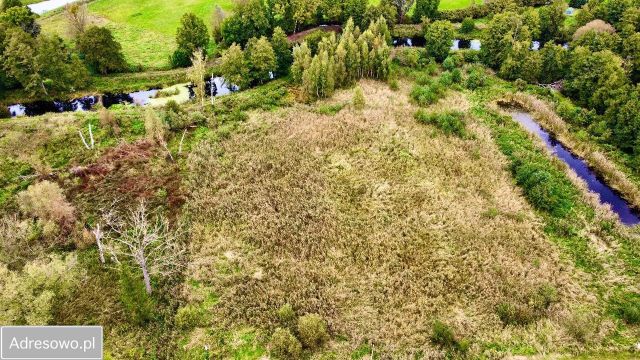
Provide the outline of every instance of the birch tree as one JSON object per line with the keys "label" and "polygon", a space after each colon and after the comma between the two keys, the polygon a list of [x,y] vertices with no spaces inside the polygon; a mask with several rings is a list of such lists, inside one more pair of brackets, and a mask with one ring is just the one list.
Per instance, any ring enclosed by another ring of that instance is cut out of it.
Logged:
{"label": "birch tree", "polygon": [[205,84],[206,66],[206,56],[204,55],[202,50],[198,49],[193,52],[191,59],[192,65],[189,69],[187,73],[188,78],[195,87],[194,90],[196,99],[200,101],[201,106],[205,106],[206,88]]}

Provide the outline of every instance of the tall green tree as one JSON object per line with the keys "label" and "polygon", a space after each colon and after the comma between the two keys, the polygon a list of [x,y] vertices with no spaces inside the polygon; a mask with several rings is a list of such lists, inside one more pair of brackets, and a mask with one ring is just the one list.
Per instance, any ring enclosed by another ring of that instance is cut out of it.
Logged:
{"label": "tall green tree", "polygon": [[293,17],[293,7],[290,0],[267,0],[266,4],[270,18],[271,25],[275,27],[280,27],[286,32],[293,32],[295,25]]}
{"label": "tall green tree", "polygon": [[429,56],[433,57],[438,61],[443,61],[448,56],[455,33],[455,29],[449,21],[443,20],[439,20],[430,24],[425,31],[425,35],[426,43],[425,48]]}
{"label": "tall green tree", "polygon": [[22,5],[21,1],[19,0],[0,0],[0,12],[3,12],[8,9],[14,7],[21,7]]}
{"label": "tall green tree", "polygon": [[353,19],[354,23],[361,27],[367,26],[365,15],[367,10],[368,2],[367,0],[345,0],[342,5],[342,21],[345,22],[349,19]]}
{"label": "tall green tree", "polygon": [[521,41],[515,43],[511,51],[505,60],[501,65],[499,75],[503,78],[511,80],[521,79],[531,83],[537,82],[541,72],[542,66],[542,60],[540,52],[535,52],[530,50],[530,42],[526,41]]}
{"label": "tall green tree", "polygon": [[225,44],[230,45],[234,43],[244,46],[250,38],[264,36],[268,36],[271,28],[270,22],[267,9],[262,0],[237,1],[232,15],[226,18],[222,24],[221,33]]}
{"label": "tall green tree", "polygon": [[291,67],[291,71],[293,79],[295,83],[300,84],[302,81],[304,71],[310,67],[312,59],[312,53],[309,47],[305,41],[300,45],[296,46],[293,50],[293,63]]}
{"label": "tall green tree", "polygon": [[635,83],[640,82],[640,33],[635,33],[629,36],[624,39],[623,44],[623,49],[622,53],[624,58],[626,62],[629,66],[631,80]]}
{"label": "tall green tree", "polygon": [[205,52],[209,43],[209,35],[208,30],[203,20],[199,18],[193,13],[187,13],[182,16],[180,25],[177,31],[176,39],[177,45],[177,49],[174,55],[174,66],[191,66],[191,57],[194,52],[197,51]]}
{"label": "tall green tree", "polygon": [[36,21],[37,15],[32,12],[28,7],[24,6],[17,7],[12,7],[1,13],[0,14],[0,21],[6,24],[10,27],[19,27],[25,32],[29,34],[34,37],[40,33],[40,25]]}
{"label": "tall green tree", "polygon": [[63,93],[79,89],[87,85],[89,77],[87,69],[78,57],[74,55],[59,37],[51,36],[39,36],[36,40],[20,29],[14,29],[9,32],[5,41],[6,47],[1,59],[4,71],[13,78],[32,96],[43,98],[50,98]]}
{"label": "tall green tree", "polygon": [[560,80],[564,78],[569,61],[569,56],[568,51],[561,46],[548,42],[543,47],[540,51],[541,59],[542,57],[542,67],[540,73],[540,81],[543,83],[551,83]]}
{"label": "tall green tree", "polygon": [[220,66],[220,71],[227,84],[237,85],[241,88],[247,87],[250,83],[250,70],[241,47],[236,44],[232,44],[223,54],[221,57]]}
{"label": "tall green tree", "polygon": [[252,39],[249,41],[245,50],[245,56],[250,69],[250,72],[252,80],[258,83],[262,84],[270,79],[270,74],[274,73],[277,69],[277,63],[274,50],[266,37],[262,37],[259,39]]}
{"label": "tall green tree", "polygon": [[422,18],[434,19],[437,17],[440,0],[416,0],[416,4],[414,9],[413,18],[414,23],[420,23],[422,20]]}
{"label": "tall green tree", "polygon": [[288,74],[291,65],[293,61],[292,50],[287,39],[285,32],[280,27],[276,27],[271,38],[271,45],[274,51],[276,58],[277,65],[277,69],[276,74],[279,76],[283,76]]}
{"label": "tall green tree", "polygon": [[525,24],[522,17],[518,13],[509,11],[507,12],[496,14],[487,25],[482,38],[482,46],[480,52],[481,58],[486,65],[495,69],[499,69],[501,64],[508,56],[515,42],[520,41],[531,41],[531,36],[528,28]]}
{"label": "tall green tree", "polygon": [[77,49],[88,66],[96,72],[102,74],[117,72],[125,70],[127,65],[122,52],[122,47],[115,39],[109,29],[95,26],[91,26],[83,33],[79,37],[77,43]]}
{"label": "tall green tree", "polygon": [[623,61],[620,57],[608,50],[593,53],[589,49],[582,47],[578,47],[571,53],[571,63],[566,78],[564,90],[569,96],[576,100],[579,105],[595,110],[600,114],[604,113],[607,108],[610,101],[615,98],[615,91],[620,88],[626,85],[628,81],[623,65]]}
{"label": "tall green tree", "polygon": [[561,37],[565,19],[564,12],[567,4],[562,0],[555,0],[552,4],[543,7],[539,9],[540,27],[540,41],[544,43]]}

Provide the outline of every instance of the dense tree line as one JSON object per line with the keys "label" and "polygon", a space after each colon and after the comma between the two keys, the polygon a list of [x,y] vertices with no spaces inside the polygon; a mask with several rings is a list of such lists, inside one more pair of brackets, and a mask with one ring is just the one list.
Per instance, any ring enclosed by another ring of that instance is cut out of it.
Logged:
{"label": "dense tree line", "polygon": [[[563,12],[566,6],[561,0],[539,9],[537,17],[527,8],[496,14],[488,24],[482,41],[481,58],[486,65],[495,69],[501,77],[511,80],[521,79],[531,83],[548,83],[562,81],[564,93],[586,110],[582,112],[567,112],[570,121],[586,126],[589,131],[603,141],[614,145],[636,158],[640,158],[640,89],[638,84],[640,77],[640,4],[631,0],[589,0],[576,17],[576,24],[572,27],[565,27]],[[531,44],[534,39],[542,43],[540,51],[531,51]],[[568,46],[564,47],[558,44],[566,42]],[[640,160],[635,164],[640,170]]]}

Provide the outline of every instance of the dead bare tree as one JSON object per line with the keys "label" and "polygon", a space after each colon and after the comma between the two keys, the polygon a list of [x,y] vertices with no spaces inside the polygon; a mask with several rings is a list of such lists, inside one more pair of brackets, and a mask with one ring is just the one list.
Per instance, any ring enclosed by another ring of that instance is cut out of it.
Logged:
{"label": "dead bare tree", "polygon": [[108,225],[108,231],[102,235],[104,248],[108,251],[113,261],[118,265],[125,261],[132,263],[141,270],[147,294],[151,294],[151,275],[168,276],[181,267],[184,251],[178,240],[180,235],[180,231],[172,231],[169,226],[169,222],[165,217],[149,212],[144,202],[140,202],[137,208],[124,215],[119,215],[110,211],[104,220]]}
{"label": "dead bare tree", "polygon": [[67,19],[68,23],[68,29],[69,35],[73,37],[77,37],[85,31],[87,24],[87,7],[86,3],[82,2],[75,2],[75,3],[66,4],[64,14]]}

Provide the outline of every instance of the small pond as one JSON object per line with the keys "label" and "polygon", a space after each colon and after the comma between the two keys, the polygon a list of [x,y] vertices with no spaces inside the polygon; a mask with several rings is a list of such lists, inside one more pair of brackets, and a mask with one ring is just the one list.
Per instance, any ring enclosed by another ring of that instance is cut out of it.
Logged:
{"label": "small pond", "polygon": [[548,149],[558,158],[568,165],[580,178],[586,182],[590,191],[598,194],[601,202],[609,205],[614,213],[618,215],[622,223],[629,226],[640,224],[640,213],[631,207],[616,191],[611,188],[589,168],[585,161],[572,153],[553,137],[550,133],[545,130],[534,120],[530,114],[523,112],[511,112],[512,118],[522,125],[530,132],[538,136],[545,144]]}
{"label": "small pond", "polygon": [[[65,101],[56,100],[50,101],[37,101],[28,103],[12,105],[8,107],[12,117],[23,116],[33,116],[42,115],[46,113],[55,113],[79,111],[89,111],[100,102],[107,108],[117,104],[132,104],[138,106],[144,106],[149,104],[155,97],[160,90],[158,89],[145,90],[128,93],[112,94],[108,93],[98,96],[93,95]],[[213,77],[206,80],[206,93],[215,96],[223,96],[240,89],[234,85],[228,86],[222,77]],[[194,97],[193,86],[186,86],[189,91],[190,97]]]}
{"label": "small pond", "polygon": [[77,1],[75,0],[50,0],[28,5],[27,6],[36,14],[41,15],[46,12],[60,8],[68,4]]}

